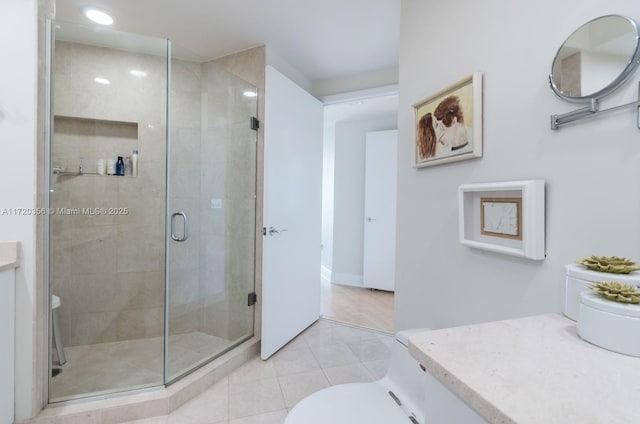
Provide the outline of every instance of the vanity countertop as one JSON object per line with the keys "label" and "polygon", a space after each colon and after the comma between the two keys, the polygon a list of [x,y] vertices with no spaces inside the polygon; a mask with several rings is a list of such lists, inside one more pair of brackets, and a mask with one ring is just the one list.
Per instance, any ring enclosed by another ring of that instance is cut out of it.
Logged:
{"label": "vanity countertop", "polygon": [[409,351],[434,377],[490,423],[517,424],[640,423],[640,358],[615,353],[585,342],[578,336],[575,322],[556,313],[424,332],[410,336]]}
{"label": "vanity countertop", "polygon": [[2,271],[15,268],[19,266],[19,247],[18,242],[0,242],[0,271]]}

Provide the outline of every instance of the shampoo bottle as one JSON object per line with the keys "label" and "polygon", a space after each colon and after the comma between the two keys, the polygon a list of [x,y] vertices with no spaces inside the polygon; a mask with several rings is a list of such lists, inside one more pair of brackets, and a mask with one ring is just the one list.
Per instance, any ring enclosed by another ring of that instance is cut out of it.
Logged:
{"label": "shampoo bottle", "polygon": [[138,151],[139,150],[135,149],[132,154],[131,157],[132,171],[131,175],[134,177],[138,177]]}
{"label": "shampoo bottle", "polygon": [[116,175],[119,176],[124,176],[124,164],[122,155],[117,157],[116,168]]}
{"label": "shampoo bottle", "polygon": [[125,157],[124,162],[124,175],[127,176],[132,176],[132,166],[131,155],[129,155]]}

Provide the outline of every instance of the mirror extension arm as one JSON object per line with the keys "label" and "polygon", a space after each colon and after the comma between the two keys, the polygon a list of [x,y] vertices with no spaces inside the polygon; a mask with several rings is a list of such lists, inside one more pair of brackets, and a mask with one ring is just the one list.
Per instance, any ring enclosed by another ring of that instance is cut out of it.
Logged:
{"label": "mirror extension arm", "polygon": [[602,114],[616,111],[633,107],[637,107],[637,126],[640,130],[640,82],[639,87],[638,100],[633,102],[603,110],[599,110],[599,103],[597,99],[592,99],[589,106],[570,112],[563,114],[556,115],[558,114],[551,115],[551,130],[557,130],[561,126],[569,123],[588,118],[598,116]]}

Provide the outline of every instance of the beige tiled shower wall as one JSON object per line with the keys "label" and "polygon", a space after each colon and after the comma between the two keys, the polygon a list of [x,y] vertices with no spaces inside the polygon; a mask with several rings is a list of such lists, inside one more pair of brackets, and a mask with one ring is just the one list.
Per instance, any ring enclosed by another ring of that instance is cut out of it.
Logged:
{"label": "beige tiled shower wall", "polygon": [[[159,336],[163,334],[164,297],[165,140],[166,64],[165,58],[58,41],[55,46],[53,109],[55,117],[52,150],[52,167],[66,167],[69,172],[77,172],[80,158],[84,158],[84,176],[52,175],[51,207],[58,213],[51,216],[51,291],[61,298],[60,323],[63,341],[68,346]],[[95,176],[97,159],[112,159],[129,154],[139,148],[138,177]],[[147,77],[135,77],[129,72],[133,69],[146,71]],[[82,208],[106,208],[96,215],[90,215]],[[111,83],[103,86],[93,80],[97,77],[107,78]]]}

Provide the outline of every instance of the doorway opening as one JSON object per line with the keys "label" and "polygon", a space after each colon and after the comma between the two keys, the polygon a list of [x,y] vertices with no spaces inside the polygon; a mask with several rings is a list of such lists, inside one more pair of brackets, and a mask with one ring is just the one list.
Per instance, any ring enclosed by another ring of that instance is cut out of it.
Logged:
{"label": "doorway opening", "polygon": [[393,316],[395,281],[395,198],[397,166],[397,110],[398,104],[397,85],[324,97],[323,184],[322,218],[321,295],[321,317],[384,332],[394,332]]}

